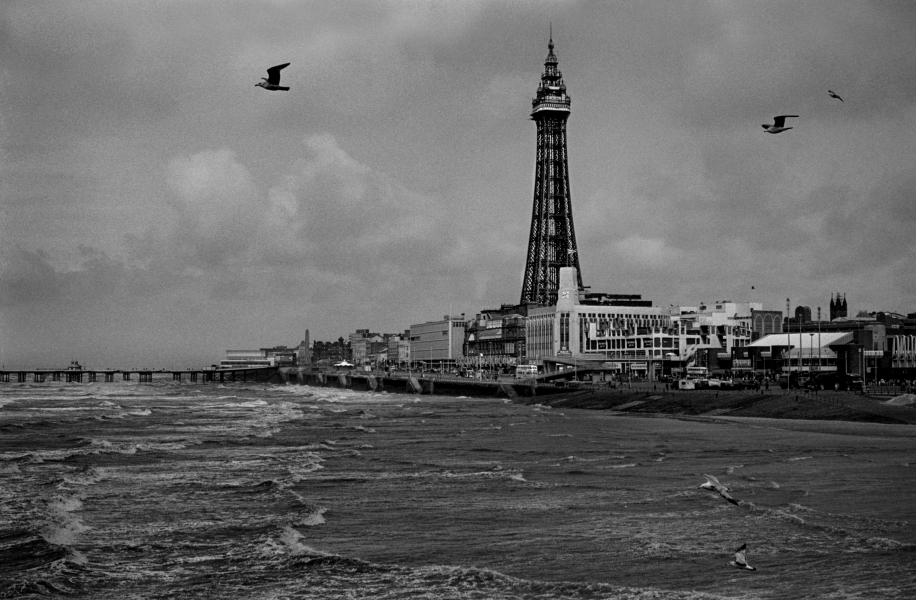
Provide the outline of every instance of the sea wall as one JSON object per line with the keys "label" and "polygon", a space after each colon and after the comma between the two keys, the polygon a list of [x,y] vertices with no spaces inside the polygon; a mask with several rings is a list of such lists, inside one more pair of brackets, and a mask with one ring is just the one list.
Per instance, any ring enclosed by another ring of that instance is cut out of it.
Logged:
{"label": "sea wall", "polygon": [[325,387],[340,388],[383,393],[426,394],[495,398],[502,397],[512,399],[520,397],[544,396],[566,391],[552,384],[539,384],[487,381],[463,378],[437,378],[417,376],[411,377],[390,377],[367,373],[353,372],[316,372],[293,368],[280,368],[270,382]]}

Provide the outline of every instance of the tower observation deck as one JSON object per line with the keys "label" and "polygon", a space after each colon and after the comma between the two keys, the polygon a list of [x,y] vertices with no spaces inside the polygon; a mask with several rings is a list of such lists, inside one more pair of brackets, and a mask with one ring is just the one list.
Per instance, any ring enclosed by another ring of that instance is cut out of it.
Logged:
{"label": "tower observation deck", "polygon": [[583,288],[572,215],[567,159],[566,122],[570,114],[570,100],[558,64],[551,35],[543,76],[532,104],[531,118],[537,125],[537,141],[533,207],[526,265],[520,303],[556,304],[559,279],[559,268],[568,266],[576,268],[579,289]]}

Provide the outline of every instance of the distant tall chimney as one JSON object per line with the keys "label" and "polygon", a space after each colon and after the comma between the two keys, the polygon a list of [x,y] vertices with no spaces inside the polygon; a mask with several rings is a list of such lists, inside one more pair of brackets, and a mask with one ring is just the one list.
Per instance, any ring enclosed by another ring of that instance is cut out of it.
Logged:
{"label": "distant tall chimney", "polygon": [[310,366],[312,361],[312,354],[310,349],[309,330],[306,328],[303,341],[300,343],[297,354],[297,361],[299,366]]}

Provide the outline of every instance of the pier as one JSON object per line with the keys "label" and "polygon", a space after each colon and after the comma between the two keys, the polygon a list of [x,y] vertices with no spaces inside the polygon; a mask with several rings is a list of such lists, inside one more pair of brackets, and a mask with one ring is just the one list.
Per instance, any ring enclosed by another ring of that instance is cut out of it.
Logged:
{"label": "pier", "polygon": [[154,375],[165,376],[171,375],[171,381],[210,382],[260,381],[266,381],[277,371],[277,367],[258,367],[252,368],[164,370],[130,369],[107,369],[103,370],[81,369],[62,369],[4,370],[0,371],[0,383],[38,383],[51,382],[84,383],[130,381],[136,380],[141,383],[153,383]]}
{"label": "pier", "polygon": [[553,381],[555,374],[523,380],[505,379],[498,381],[445,376],[429,376],[420,373],[393,375],[347,371],[322,372],[292,367],[253,367],[249,368],[169,370],[127,369],[60,369],[0,370],[0,383],[100,383],[122,381],[145,383],[164,381],[199,383],[252,382],[305,385],[351,389],[361,391],[479,397],[508,397],[551,395],[569,390],[562,382],[558,384]]}

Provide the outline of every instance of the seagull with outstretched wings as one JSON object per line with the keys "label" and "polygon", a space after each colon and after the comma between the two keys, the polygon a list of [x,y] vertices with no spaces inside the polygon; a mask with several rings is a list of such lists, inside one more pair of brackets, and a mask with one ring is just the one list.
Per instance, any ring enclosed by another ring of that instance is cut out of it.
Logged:
{"label": "seagull with outstretched wings", "polygon": [[830,97],[840,100],[842,103],[843,101],[843,99],[837,94],[831,90],[828,90],[828,93]]}
{"label": "seagull with outstretched wings", "polygon": [[706,477],[707,481],[699,486],[699,488],[710,490],[719,493],[724,499],[733,504],[738,505],[739,503],[728,493],[730,490],[726,485],[721,484],[715,476],[704,474],[704,477]]}
{"label": "seagull with outstretched wings", "polygon": [[763,124],[762,126],[767,133],[776,134],[794,128],[792,127],[785,127],[785,118],[798,117],[798,115],[781,115],[775,117],[772,125]]}
{"label": "seagull with outstretched wings", "polygon": [[755,567],[751,566],[747,563],[745,551],[746,551],[746,543],[745,543],[735,550],[735,559],[729,562],[729,565],[737,568],[755,571]]}
{"label": "seagull with outstretched wings", "polygon": [[272,67],[267,70],[268,74],[268,78],[262,78],[263,81],[255,84],[255,85],[271,91],[288,91],[290,87],[284,87],[279,85],[281,76],[280,71],[291,64],[287,63],[285,64],[279,65]]}

